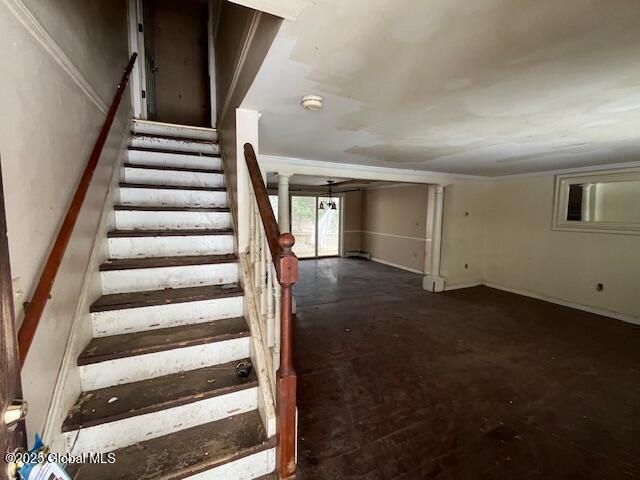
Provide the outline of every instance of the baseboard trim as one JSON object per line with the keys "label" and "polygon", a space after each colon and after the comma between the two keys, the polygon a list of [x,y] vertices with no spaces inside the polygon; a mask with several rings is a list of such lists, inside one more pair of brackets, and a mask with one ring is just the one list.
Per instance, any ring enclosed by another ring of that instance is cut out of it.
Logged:
{"label": "baseboard trim", "polygon": [[345,252],[344,257],[355,258],[363,258],[369,260],[371,260],[371,254],[366,252],[354,251],[347,251],[349,252]]}
{"label": "baseboard trim", "polygon": [[407,271],[421,275],[424,275],[424,272],[420,270],[414,269],[413,268],[398,264],[390,262],[371,256],[370,260],[375,262],[389,266]]}
{"label": "baseboard trim", "polygon": [[586,305],[568,301],[545,295],[535,293],[530,291],[507,287],[490,282],[483,282],[483,285],[492,288],[540,300],[559,305],[614,319],[637,325],[640,325],[640,318],[636,318],[629,315],[623,314],[609,310],[593,307]]}
{"label": "baseboard trim", "polygon": [[484,283],[480,281],[473,281],[475,282],[470,282],[464,283],[447,285],[445,282],[445,291],[452,291],[462,289],[471,288],[484,285]]}

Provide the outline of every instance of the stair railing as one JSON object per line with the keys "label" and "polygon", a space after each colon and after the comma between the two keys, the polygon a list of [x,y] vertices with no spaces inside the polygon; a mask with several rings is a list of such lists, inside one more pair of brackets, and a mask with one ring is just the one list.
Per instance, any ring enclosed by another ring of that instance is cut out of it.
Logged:
{"label": "stair railing", "polygon": [[94,174],[130,76],[132,70],[137,57],[137,53],[133,53],[122,77],[104,122],[90,156],[89,160],[80,180],[49,255],[31,300],[25,305],[26,309],[24,318],[18,333],[19,351],[21,365],[23,366],[46,305],[50,297],[50,293],[88,190],[92,178]]}
{"label": "stair railing", "polygon": [[281,233],[271,206],[262,175],[252,145],[248,143],[243,148],[251,182],[249,207],[250,213],[249,256],[253,286],[261,331],[261,338],[265,352],[271,352],[272,369],[278,366],[272,386],[275,395],[278,431],[278,471],[281,479],[291,478],[295,474],[296,416],[296,375],[293,367],[292,350],[292,288],[298,278],[298,259],[291,251],[296,239],[289,233]]}

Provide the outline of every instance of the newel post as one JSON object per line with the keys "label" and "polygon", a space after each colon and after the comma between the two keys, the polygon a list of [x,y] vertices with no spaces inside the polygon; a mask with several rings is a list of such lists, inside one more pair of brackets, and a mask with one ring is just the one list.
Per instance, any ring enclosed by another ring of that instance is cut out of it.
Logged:
{"label": "newel post", "polygon": [[295,458],[296,438],[296,385],[297,381],[292,358],[293,329],[292,308],[292,288],[298,278],[298,260],[291,249],[295,241],[294,237],[289,233],[284,233],[278,238],[281,252],[277,260],[277,271],[281,288],[281,340],[280,363],[277,373],[277,416],[279,436],[277,457],[279,474],[281,479],[287,479],[295,476],[296,466]]}

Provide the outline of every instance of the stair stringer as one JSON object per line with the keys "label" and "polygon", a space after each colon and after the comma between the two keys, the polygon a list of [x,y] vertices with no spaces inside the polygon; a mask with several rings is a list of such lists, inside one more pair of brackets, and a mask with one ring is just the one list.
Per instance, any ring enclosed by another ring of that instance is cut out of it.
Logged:
{"label": "stair stringer", "polygon": [[60,368],[42,432],[43,441],[53,453],[68,453],[64,436],[61,431],[65,419],[81,391],[80,369],[77,365],[77,358],[92,338],[91,323],[89,306],[102,293],[102,284],[99,267],[109,256],[107,232],[113,229],[115,224],[114,205],[120,203],[119,188],[121,167],[127,160],[127,146],[131,136],[132,119],[129,119],[124,128],[116,159],[113,164],[109,186],[105,196],[100,219],[79,295],[74,317]]}

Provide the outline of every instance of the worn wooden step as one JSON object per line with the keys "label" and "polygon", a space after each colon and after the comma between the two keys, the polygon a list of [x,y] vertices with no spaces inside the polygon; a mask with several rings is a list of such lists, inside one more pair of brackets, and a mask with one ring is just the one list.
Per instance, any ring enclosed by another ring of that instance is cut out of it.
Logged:
{"label": "worn wooden step", "polygon": [[132,134],[149,134],[170,137],[205,140],[211,140],[215,141],[217,138],[217,129],[209,127],[194,126],[170,123],[139,119],[134,119],[132,123]]}
{"label": "worn wooden step", "polygon": [[87,365],[110,360],[135,356],[198,345],[245,337],[249,337],[250,331],[243,317],[218,320],[212,322],[153,330],[98,338],[94,338],[80,355],[77,362],[79,366]]}
{"label": "worn wooden step", "polygon": [[100,271],[108,271],[155,268],[201,265],[207,265],[238,262],[236,254],[226,254],[224,255],[208,255],[196,256],[140,258],[128,259],[111,259],[105,262],[99,267]]}
{"label": "worn wooden step", "polygon": [[250,331],[242,317],[220,319],[204,323],[190,324],[174,327],[94,338],[77,359],[79,368],[82,390],[87,391],[130,383],[229,362],[245,358],[250,355]]}
{"label": "worn wooden step", "polygon": [[211,229],[191,230],[116,230],[108,233],[109,251],[111,258],[123,259],[130,258],[180,256],[227,254],[233,253],[234,249],[233,229]]}
{"label": "worn wooden step", "polygon": [[140,184],[121,182],[120,185],[121,188],[149,189],[154,190],[176,190],[193,191],[216,192],[226,192],[227,189],[224,187],[208,187],[181,185],[167,185],[145,184]]}
{"label": "worn wooden step", "polygon": [[204,157],[219,158],[221,157],[220,153],[193,152],[177,152],[173,150],[165,150],[157,148],[137,147],[129,146],[128,149],[130,151],[144,152],[159,153],[173,154],[182,155],[189,155],[199,157]]}
{"label": "worn wooden step", "polygon": [[92,328],[94,337],[101,337],[141,331],[202,323],[220,319],[237,317],[243,315],[244,298],[242,290],[237,284],[155,290],[143,292],[110,294],[101,296],[91,307]]}
{"label": "worn wooden step", "polygon": [[127,211],[150,212],[197,212],[220,213],[229,213],[230,209],[227,207],[186,207],[164,206],[154,206],[114,205],[114,211]]}
{"label": "worn wooden step", "polygon": [[133,134],[129,141],[129,147],[152,149],[158,151],[166,151],[178,153],[189,152],[211,154],[215,154],[219,153],[219,147],[216,141],[208,140],[203,140],[148,134]]}
{"label": "worn wooden step", "polygon": [[194,287],[210,285],[223,285],[238,282],[239,278],[239,272],[237,258],[234,254],[223,254],[221,255],[205,255],[111,259],[100,266],[103,294],[129,293],[141,291]]}
{"label": "worn wooden step", "polygon": [[156,165],[163,166],[172,166],[188,168],[221,170],[223,166],[222,160],[220,154],[216,153],[180,152],[175,152],[168,150],[140,148],[130,147],[127,152],[127,158],[126,162],[135,165],[147,165],[152,166]]}
{"label": "worn wooden step", "polygon": [[123,164],[121,171],[121,180],[126,183],[131,183],[155,185],[195,186],[211,188],[224,187],[224,176],[221,170],[159,165],[145,165]]}
{"label": "worn wooden step", "polygon": [[247,378],[236,375],[236,368],[239,362],[235,361],[220,365],[212,366],[151,379],[82,393],[64,423],[62,431],[66,432],[95,426],[186,404],[205,398],[213,397],[253,387],[258,385],[257,378],[254,369]]}
{"label": "worn wooden step", "polygon": [[180,167],[160,165],[141,165],[137,164],[125,163],[122,167],[126,168],[148,170],[158,170],[174,172],[185,172],[200,173],[219,174],[223,174],[222,170],[212,169],[192,168],[184,167]]}
{"label": "worn wooden step", "polygon": [[144,138],[150,138],[162,140],[170,140],[178,142],[198,143],[207,145],[212,144],[217,144],[217,141],[212,139],[199,139],[188,137],[176,135],[166,135],[154,133],[146,133],[132,132],[131,139]]}
{"label": "worn wooden step", "polygon": [[261,419],[257,411],[252,411],[137,444],[114,452],[116,460],[114,464],[81,464],[73,468],[72,476],[80,480],[179,480],[205,472],[212,476],[203,478],[228,479],[254,479],[273,472],[275,465],[275,438],[267,438]]}
{"label": "worn wooden step", "polygon": [[90,309],[91,313],[96,312],[163,305],[217,299],[221,298],[242,296],[244,291],[237,285],[225,285],[223,286],[211,286],[158,290],[130,293],[104,295],[91,305]]}
{"label": "worn wooden step", "polygon": [[198,236],[233,235],[233,229],[228,228],[226,229],[208,229],[180,230],[113,230],[108,233],[108,238],[127,238],[150,237],[173,237]]}
{"label": "worn wooden step", "polygon": [[[64,423],[63,430],[69,451],[86,453],[105,452],[124,447],[237,414],[257,409],[258,385],[256,374],[253,370],[248,377],[238,377],[236,370],[239,360],[226,363],[173,374],[132,383],[90,391],[81,394]],[[249,362],[248,357],[239,361]]]}
{"label": "worn wooden step", "polygon": [[231,219],[229,207],[188,207],[166,206],[151,206],[115,205],[116,230],[157,230],[161,229],[174,230],[183,229],[187,230],[200,229],[210,230],[231,227]]}
{"label": "worn wooden step", "polygon": [[149,206],[203,207],[228,207],[228,200],[225,187],[213,187],[197,185],[173,185],[138,183],[130,183],[122,182],[119,191],[121,204],[126,205]]}

